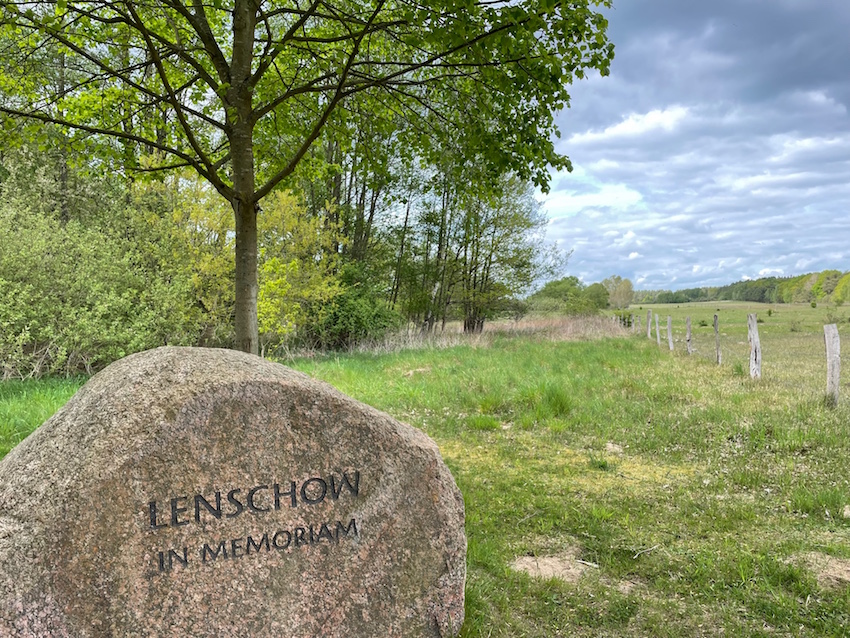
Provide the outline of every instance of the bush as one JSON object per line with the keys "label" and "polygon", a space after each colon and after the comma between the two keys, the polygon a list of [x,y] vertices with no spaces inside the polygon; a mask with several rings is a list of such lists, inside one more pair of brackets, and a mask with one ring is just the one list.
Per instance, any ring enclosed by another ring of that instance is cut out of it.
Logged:
{"label": "bush", "polygon": [[383,340],[389,333],[398,329],[402,324],[402,317],[387,305],[380,291],[367,283],[368,279],[358,269],[350,268],[342,275],[343,287],[342,292],[330,303],[321,308],[314,314],[315,320],[300,329],[298,340],[311,346],[327,350],[336,350],[347,349],[361,343]]}
{"label": "bush", "polygon": [[190,285],[188,277],[169,271],[145,254],[144,244],[132,238],[112,236],[72,221],[63,224],[42,213],[7,210],[0,211],[0,236],[4,237],[0,266],[0,378],[37,377],[47,374],[65,374],[90,373],[130,353],[169,343],[181,343],[196,338],[195,327],[187,324],[185,310],[190,304]]}

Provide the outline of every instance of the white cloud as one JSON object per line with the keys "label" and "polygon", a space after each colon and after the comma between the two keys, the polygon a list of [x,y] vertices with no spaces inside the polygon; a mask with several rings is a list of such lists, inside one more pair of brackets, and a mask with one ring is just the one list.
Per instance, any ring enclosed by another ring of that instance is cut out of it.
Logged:
{"label": "white cloud", "polygon": [[642,257],[641,253],[635,252],[631,252],[628,257],[629,260],[633,260]]}
{"label": "white cloud", "polygon": [[608,127],[600,132],[590,131],[573,135],[568,141],[572,144],[579,144],[623,137],[635,137],[660,130],[668,132],[675,130],[680,123],[688,116],[689,109],[682,106],[675,106],[667,109],[655,109],[643,114],[632,113],[617,124]]}
{"label": "white cloud", "polygon": [[543,204],[550,218],[564,217],[586,209],[607,209],[624,210],[631,209],[639,205],[643,199],[640,192],[623,184],[595,184],[596,191],[580,193],[576,190],[564,190],[552,191],[544,197]]}

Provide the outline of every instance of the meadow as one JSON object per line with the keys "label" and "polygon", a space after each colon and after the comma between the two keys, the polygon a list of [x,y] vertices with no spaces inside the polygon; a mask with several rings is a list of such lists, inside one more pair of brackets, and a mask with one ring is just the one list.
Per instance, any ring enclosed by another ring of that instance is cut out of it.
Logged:
{"label": "meadow", "polygon": [[[691,317],[693,355],[715,361],[715,338],[713,324],[714,315],[718,315],[722,363],[730,367],[735,375],[749,374],[749,348],[747,334],[747,313],[755,313],[758,318],[758,330],[763,353],[763,381],[768,390],[777,385],[796,386],[801,397],[823,396],[826,389],[826,363],[823,325],[835,323],[846,344],[850,342],[850,307],[846,308],[823,304],[813,308],[808,304],[774,304],[716,301],[684,304],[655,304],[630,308],[627,312],[640,317],[642,336],[646,337],[646,315],[649,310],[659,315],[662,348],[667,349],[666,316],[673,317],[674,348],[679,351],[686,351],[686,317]],[[652,340],[656,340],[653,317]]]}
{"label": "meadow", "polygon": [[[449,344],[297,358],[284,362],[425,431],[437,442],[465,497],[468,546],[467,619],[461,633],[464,638],[582,636],[850,636],[850,388],[845,381],[840,406],[831,409],[823,399],[826,375],[822,327],[831,309],[722,303],[634,308],[642,317],[642,334],[633,334],[606,321],[607,329],[573,330],[571,322],[550,322],[536,330],[504,325],[471,340],[453,337]],[[0,430],[1,455],[79,386],[80,380],[0,384],[0,424],[10,419],[17,425]],[[746,312],[758,312],[764,353],[763,379],[754,382],[747,376]],[[676,351],[645,338],[646,309],[675,317]],[[714,364],[713,314],[720,314],[724,364]],[[693,318],[695,357],[684,353],[684,316]],[[839,331],[846,336],[850,326],[844,318]]]}

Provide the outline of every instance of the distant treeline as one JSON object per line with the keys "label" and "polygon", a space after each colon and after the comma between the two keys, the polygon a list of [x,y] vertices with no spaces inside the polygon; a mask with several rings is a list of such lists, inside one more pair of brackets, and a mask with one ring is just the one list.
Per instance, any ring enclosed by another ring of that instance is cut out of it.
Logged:
{"label": "distant treeline", "polygon": [[664,290],[639,290],[634,292],[633,303],[637,304],[666,303],[680,303],[721,300],[772,303],[796,303],[829,302],[839,305],[845,302],[850,302],[850,272],[843,272],[836,270],[826,270],[821,272],[789,277],[769,277],[738,282],[720,287],[705,287],[685,289],[676,291]]}

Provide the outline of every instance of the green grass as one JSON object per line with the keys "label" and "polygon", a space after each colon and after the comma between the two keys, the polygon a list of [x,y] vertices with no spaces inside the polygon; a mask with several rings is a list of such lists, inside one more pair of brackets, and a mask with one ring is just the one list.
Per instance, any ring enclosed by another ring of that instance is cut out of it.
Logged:
{"label": "green grass", "polygon": [[[531,338],[496,341],[490,349],[471,347],[293,362],[296,367],[423,429],[437,441],[465,496],[469,545],[465,638],[495,636],[625,636],[760,635],[837,636],[850,632],[850,590],[823,588],[803,558],[812,552],[850,559],[850,522],[841,515],[850,500],[848,408],[828,409],[818,397],[823,379],[812,364],[785,371],[781,362],[759,383],[734,372],[734,362],[718,367],[708,358],[660,349],[644,337],[561,344]],[[576,582],[538,580],[511,568],[517,556],[558,556],[567,552],[592,565]],[[821,357],[812,327],[809,342],[795,342],[800,333],[787,331],[787,363],[812,348],[811,358]]]}
{"label": "green grass", "polygon": [[80,379],[48,379],[36,381],[0,381],[0,460],[10,450],[46,420],[67,401],[84,382]]}
{"label": "green grass", "polygon": [[[828,408],[819,396],[824,379],[814,363],[789,364],[822,358],[822,341],[816,342],[818,317],[800,312],[796,332],[777,317],[765,317],[765,378],[758,383],[733,371],[742,309],[726,312],[724,366],[716,366],[708,356],[687,357],[678,343],[674,354],[642,336],[566,342],[531,336],[493,339],[489,347],[466,346],[295,360],[289,364],[421,429],[436,440],[465,497],[468,546],[467,610],[462,637],[641,636],[840,636],[850,634],[850,585],[833,587],[821,581],[809,557],[814,555],[850,559],[850,520],[842,516],[850,500],[850,396],[836,408]],[[522,556],[567,557],[585,570],[575,581],[536,578],[511,567]],[[7,387],[40,389],[39,383],[0,386],[0,414],[11,415]],[[713,355],[713,328],[707,330]]]}

